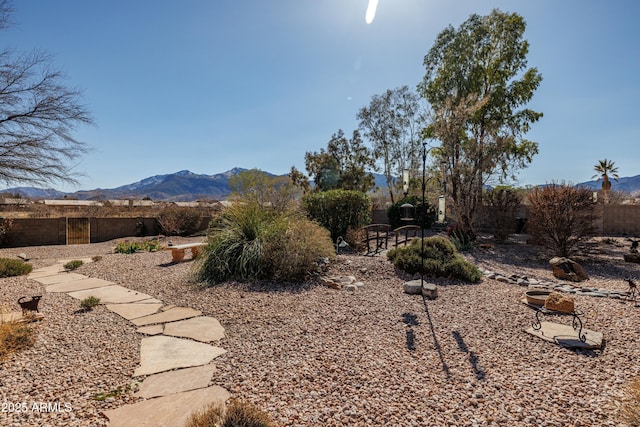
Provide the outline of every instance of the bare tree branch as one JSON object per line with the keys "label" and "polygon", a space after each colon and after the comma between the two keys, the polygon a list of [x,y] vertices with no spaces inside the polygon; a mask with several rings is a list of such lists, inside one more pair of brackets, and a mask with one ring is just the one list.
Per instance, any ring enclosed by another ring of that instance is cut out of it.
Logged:
{"label": "bare tree branch", "polygon": [[[20,183],[40,184],[56,182],[76,183],[76,175],[69,164],[87,152],[87,145],[72,135],[79,125],[93,124],[93,120],[88,111],[80,102],[82,91],[66,85],[66,78],[63,73],[50,67],[51,59],[49,55],[36,51],[29,54],[16,54],[8,48],[0,52],[0,179],[6,183]],[[0,29],[6,28],[9,24],[10,4],[9,0],[0,0]]]}

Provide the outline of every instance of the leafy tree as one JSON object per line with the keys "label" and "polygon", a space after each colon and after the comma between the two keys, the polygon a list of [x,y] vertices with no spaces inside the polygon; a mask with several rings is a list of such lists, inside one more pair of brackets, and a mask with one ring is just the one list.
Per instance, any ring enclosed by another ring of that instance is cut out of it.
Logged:
{"label": "leafy tree", "polygon": [[292,166],[290,171],[288,175],[294,185],[302,189],[305,194],[310,191],[310,182],[307,176],[305,175],[294,166]]}
{"label": "leafy tree", "polygon": [[274,176],[258,169],[250,169],[229,177],[229,186],[232,191],[231,197],[241,201],[254,203],[262,207],[269,207],[279,212],[284,212],[290,210],[293,206],[295,202],[300,196],[299,191],[288,176]]}
{"label": "leafy tree", "polygon": [[371,151],[365,146],[359,132],[355,129],[351,139],[347,139],[341,129],[331,137],[326,150],[322,149],[318,152],[306,152],[305,157],[305,164],[308,174],[314,177],[316,188],[320,191],[335,189],[352,190],[366,192],[373,188],[375,184],[373,175],[366,170],[375,166]]}
{"label": "leafy tree", "polygon": [[420,107],[418,95],[410,91],[407,85],[384,92],[380,95],[374,95],[368,107],[363,107],[356,116],[360,121],[359,128],[372,143],[376,160],[381,162],[381,169],[386,177],[387,185],[392,204],[394,203],[394,193],[398,192],[396,177],[401,176],[404,169],[409,169],[416,174],[420,167],[419,156],[421,144],[421,133],[424,122],[424,115]]}
{"label": "leafy tree", "polygon": [[542,117],[541,113],[523,107],[532,97],[542,78],[536,68],[527,68],[528,42],[522,38],[527,24],[519,14],[509,14],[495,10],[486,16],[473,15],[456,30],[450,26],[441,32],[423,61],[427,72],[418,88],[433,110],[433,123],[426,129],[425,136],[438,139],[442,145],[431,153],[446,163],[449,185],[448,192],[454,217],[462,229],[472,232],[477,208],[481,201],[483,184],[497,176],[501,181],[513,176],[515,171],[526,166],[538,151],[538,144],[523,138],[531,125]]}
{"label": "leafy tree", "polygon": [[603,192],[604,203],[609,203],[609,196],[612,184],[609,179],[609,177],[613,178],[617,183],[619,177],[618,173],[618,169],[613,161],[606,159],[600,160],[594,169],[597,173],[591,178],[597,178],[596,183],[602,179],[601,187]]}
{"label": "leafy tree", "polygon": [[[41,52],[35,52],[28,54],[16,54],[13,50],[6,48],[0,52],[0,179],[6,183],[22,182],[36,184],[60,181],[75,183],[74,174],[67,163],[74,160],[87,151],[86,145],[72,136],[72,131],[79,125],[92,123],[92,119],[84,106],[80,104],[80,91],[65,85],[63,73],[50,67],[51,57]],[[7,28],[11,11],[10,1],[2,0],[0,4],[0,30]]]}

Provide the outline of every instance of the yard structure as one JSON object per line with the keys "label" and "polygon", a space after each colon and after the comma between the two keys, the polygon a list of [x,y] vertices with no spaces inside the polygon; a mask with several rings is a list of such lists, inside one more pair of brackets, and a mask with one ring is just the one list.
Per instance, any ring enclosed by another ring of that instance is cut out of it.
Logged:
{"label": "yard structure", "polygon": [[[102,255],[102,260],[78,268],[80,274],[114,282],[177,306],[189,306],[219,320],[226,332],[221,344],[228,351],[216,359],[217,372],[210,384],[226,388],[234,397],[255,403],[282,426],[458,425],[468,423],[482,425],[619,425],[614,400],[626,382],[640,375],[640,338],[636,333],[640,312],[635,303],[609,298],[576,295],[576,305],[586,312],[585,324],[604,333],[607,347],[602,351],[570,351],[525,334],[534,313],[520,301],[526,288],[486,278],[474,285],[430,278],[438,287],[438,299],[426,302],[403,292],[404,277],[382,256],[339,255],[326,274],[355,276],[365,284],[353,292],[334,290],[314,279],[299,286],[267,282],[245,284],[229,283],[202,289],[189,280],[191,262],[170,264],[171,255],[166,251],[111,255],[112,242],[98,244],[0,250],[0,256],[14,256],[14,252],[26,252],[37,269],[62,258]],[[28,422],[90,426],[107,424],[98,413],[123,406],[137,399],[126,389],[131,383],[131,375],[139,366],[139,339],[127,321],[99,306],[89,314],[76,315],[77,303],[61,294],[44,294],[39,308],[46,318],[38,324],[38,338],[34,346],[3,364],[3,390],[8,401],[55,399],[73,404],[73,413],[28,414]],[[492,245],[490,239],[464,255],[482,269],[554,281],[546,258],[539,256],[536,248],[513,238],[505,245]],[[622,254],[629,249],[622,239],[592,241],[592,253],[580,262],[590,275],[588,287],[627,290],[626,276],[640,276],[639,265],[622,261]],[[42,288],[35,282],[22,278],[3,279],[2,304],[13,304],[24,294],[38,295]],[[91,395],[118,389],[125,390],[109,401],[96,401]],[[41,380],[37,389],[24,379],[25,371]],[[177,245],[198,241],[185,239],[173,241]]]}

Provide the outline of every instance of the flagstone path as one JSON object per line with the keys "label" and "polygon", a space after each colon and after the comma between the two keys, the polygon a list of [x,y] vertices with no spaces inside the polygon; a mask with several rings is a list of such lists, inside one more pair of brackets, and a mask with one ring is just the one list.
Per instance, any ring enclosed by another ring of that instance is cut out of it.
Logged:
{"label": "flagstone path", "polygon": [[[106,308],[126,319],[138,327],[136,332],[146,336],[141,339],[140,366],[135,370],[133,377],[145,377],[136,395],[146,400],[104,412],[112,427],[171,426],[184,425],[193,411],[215,403],[224,403],[230,396],[228,391],[218,386],[208,386],[216,369],[213,360],[227,351],[213,344],[224,338],[224,329],[214,317],[202,316],[201,312],[188,307],[165,305],[158,299],[102,279],[91,278],[78,273],[66,272],[62,266],[70,260],[60,260],[57,264],[32,271],[29,277],[45,286],[47,292],[64,293],[79,300],[92,296],[99,298]],[[83,262],[93,262],[88,257]]]}

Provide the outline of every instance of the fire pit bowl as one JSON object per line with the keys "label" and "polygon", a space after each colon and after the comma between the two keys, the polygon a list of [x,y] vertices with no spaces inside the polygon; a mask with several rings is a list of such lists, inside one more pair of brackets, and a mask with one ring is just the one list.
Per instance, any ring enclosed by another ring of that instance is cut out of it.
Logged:
{"label": "fire pit bowl", "polygon": [[551,291],[545,290],[531,290],[524,293],[528,304],[538,306],[543,306],[547,297],[548,297]]}

